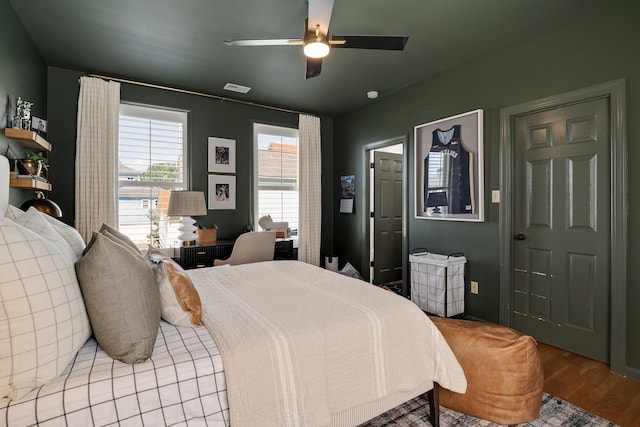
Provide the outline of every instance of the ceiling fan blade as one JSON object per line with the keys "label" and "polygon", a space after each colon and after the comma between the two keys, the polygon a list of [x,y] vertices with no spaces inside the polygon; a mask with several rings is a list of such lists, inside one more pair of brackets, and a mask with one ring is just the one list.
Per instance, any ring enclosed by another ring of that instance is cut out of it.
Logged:
{"label": "ceiling fan blade", "polygon": [[319,25],[322,33],[326,35],[328,32],[330,20],[334,3],[334,0],[308,0],[308,19],[307,30],[315,32],[317,24]]}
{"label": "ceiling fan blade", "polygon": [[[391,50],[403,50],[408,40],[408,36],[332,36],[331,40],[333,48],[347,48],[368,49]],[[344,44],[333,44],[334,41],[344,41]]]}
{"label": "ceiling fan blade", "polygon": [[319,76],[321,71],[322,63],[322,58],[307,58],[306,73],[306,79],[307,79]]}
{"label": "ceiling fan blade", "polygon": [[268,46],[291,45],[302,45],[304,40],[298,39],[239,39],[237,40],[225,40],[224,43],[229,46]]}

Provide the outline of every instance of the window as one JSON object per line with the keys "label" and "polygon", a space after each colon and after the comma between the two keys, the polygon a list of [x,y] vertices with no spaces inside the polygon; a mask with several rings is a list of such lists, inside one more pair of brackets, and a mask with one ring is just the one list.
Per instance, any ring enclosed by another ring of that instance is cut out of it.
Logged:
{"label": "window", "polygon": [[288,222],[293,236],[297,236],[298,226],[298,129],[259,124],[254,124],[254,136],[255,158],[254,170],[256,194],[254,215],[256,225],[259,218],[269,214],[274,222]]}
{"label": "window", "polygon": [[170,190],[186,188],[186,148],[187,112],[175,111],[158,108],[126,104],[121,104],[119,120],[118,183],[118,222],[119,230],[128,236],[140,247],[146,247],[149,243],[163,247],[172,246],[178,235],[179,218],[168,218],[166,215]]}

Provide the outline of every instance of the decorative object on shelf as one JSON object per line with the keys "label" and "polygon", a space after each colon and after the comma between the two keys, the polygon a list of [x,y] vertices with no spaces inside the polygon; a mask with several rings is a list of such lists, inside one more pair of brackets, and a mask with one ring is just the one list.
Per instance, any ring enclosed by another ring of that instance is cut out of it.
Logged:
{"label": "decorative object on shelf", "polygon": [[289,238],[290,236],[289,222],[272,222],[270,225],[269,231],[272,231],[276,233],[276,238]]}
{"label": "decorative object on shelf", "polygon": [[260,218],[259,217],[258,223],[259,225],[264,231],[269,230],[270,226],[273,221],[270,215],[265,215]]}
{"label": "decorative object on shelf", "polygon": [[14,119],[13,128],[26,129],[26,130],[30,129],[31,123],[31,107],[33,106],[33,102],[25,101],[20,97],[18,97],[16,105],[16,113]]}
{"label": "decorative object on shelf", "polygon": [[216,242],[217,238],[217,231],[218,227],[215,223],[212,227],[206,228],[198,228],[196,231],[196,236],[197,236],[196,240],[197,244],[203,246],[211,244]]}
{"label": "decorative object on shelf", "polygon": [[43,176],[43,171],[47,173],[49,166],[48,160],[42,152],[30,152],[26,154],[26,159],[16,159],[16,167],[19,175],[25,175],[30,176],[39,177]]}
{"label": "decorative object on shelf", "polygon": [[276,233],[276,238],[290,238],[290,230],[288,226],[289,222],[274,222],[270,215],[263,215],[258,221],[259,226],[265,231],[272,231]]}
{"label": "decorative object on shelf", "polygon": [[235,146],[236,140],[214,137],[208,137],[208,172],[225,173],[235,173],[236,169],[235,167],[236,161]]}
{"label": "decorative object on shelf", "polygon": [[5,112],[7,120],[6,126],[7,128],[11,128],[13,127],[13,123],[12,119],[13,117],[12,113],[13,107],[10,96],[11,95],[7,94],[7,99],[6,108]]}
{"label": "decorative object on shelf", "polygon": [[62,217],[62,210],[53,200],[47,199],[41,191],[36,191],[36,197],[23,203],[19,208],[26,211],[32,206],[41,212],[49,215],[53,217],[58,218]]}
{"label": "decorative object on shelf", "polygon": [[[414,127],[415,155],[414,180],[415,184],[415,218],[420,219],[430,219],[484,222],[483,110],[479,109]],[[447,204],[433,205],[436,199],[430,202],[431,194],[446,192]]]}
{"label": "decorative object on shelf", "polygon": [[236,210],[236,177],[227,175],[209,175],[208,192],[209,190],[209,204],[208,208],[214,210],[223,210],[225,209]]}
{"label": "decorative object on shelf", "polygon": [[19,176],[27,177],[34,176],[39,176],[41,172],[42,166],[40,163],[31,160],[27,158],[22,159],[14,159],[14,169]]}
{"label": "decorative object on shelf", "polygon": [[40,135],[45,135],[47,132],[47,121],[41,118],[34,116],[32,116],[31,121],[31,129],[35,131]]}
{"label": "decorative object on shelf", "polygon": [[181,242],[182,246],[188,246],[195,245],[197,239],[195,221],[191,216],[201,216],[207,214],[204,192],[196,191],[171,191],[169,201],[167,212],[167,216],[182,216],[181,222],[182,226],[177,229],[182,233],[177,237]]}

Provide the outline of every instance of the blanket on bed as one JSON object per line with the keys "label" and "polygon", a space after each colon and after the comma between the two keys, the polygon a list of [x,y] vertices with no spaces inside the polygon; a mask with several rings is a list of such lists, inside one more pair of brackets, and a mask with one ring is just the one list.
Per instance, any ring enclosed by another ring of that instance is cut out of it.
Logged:
{"label": "blanket on bed", "polygon": [[225,367],[231,426],[324,426],[332,424],[332,415],[370,404],[392,394],[417,390],[426,391],[436,382],[453,391],[464,392],[466,388],[464,373],[442,335],[421,310],[408,300],[370,284],[296,261],[278,261],[189,271],[203,302],[203,321],[218,345]]}

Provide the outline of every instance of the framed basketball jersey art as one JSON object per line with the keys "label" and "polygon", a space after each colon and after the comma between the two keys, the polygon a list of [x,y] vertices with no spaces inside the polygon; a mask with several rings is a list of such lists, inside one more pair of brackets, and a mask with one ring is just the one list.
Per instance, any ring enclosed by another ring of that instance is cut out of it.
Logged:
{"label": "framed basketball jersey art", "polygon": [[469,112],[424,124],[414,127],[415,161],[415,218],[425,219],[484,222],[483,116],[483,110],[475,110]]}

